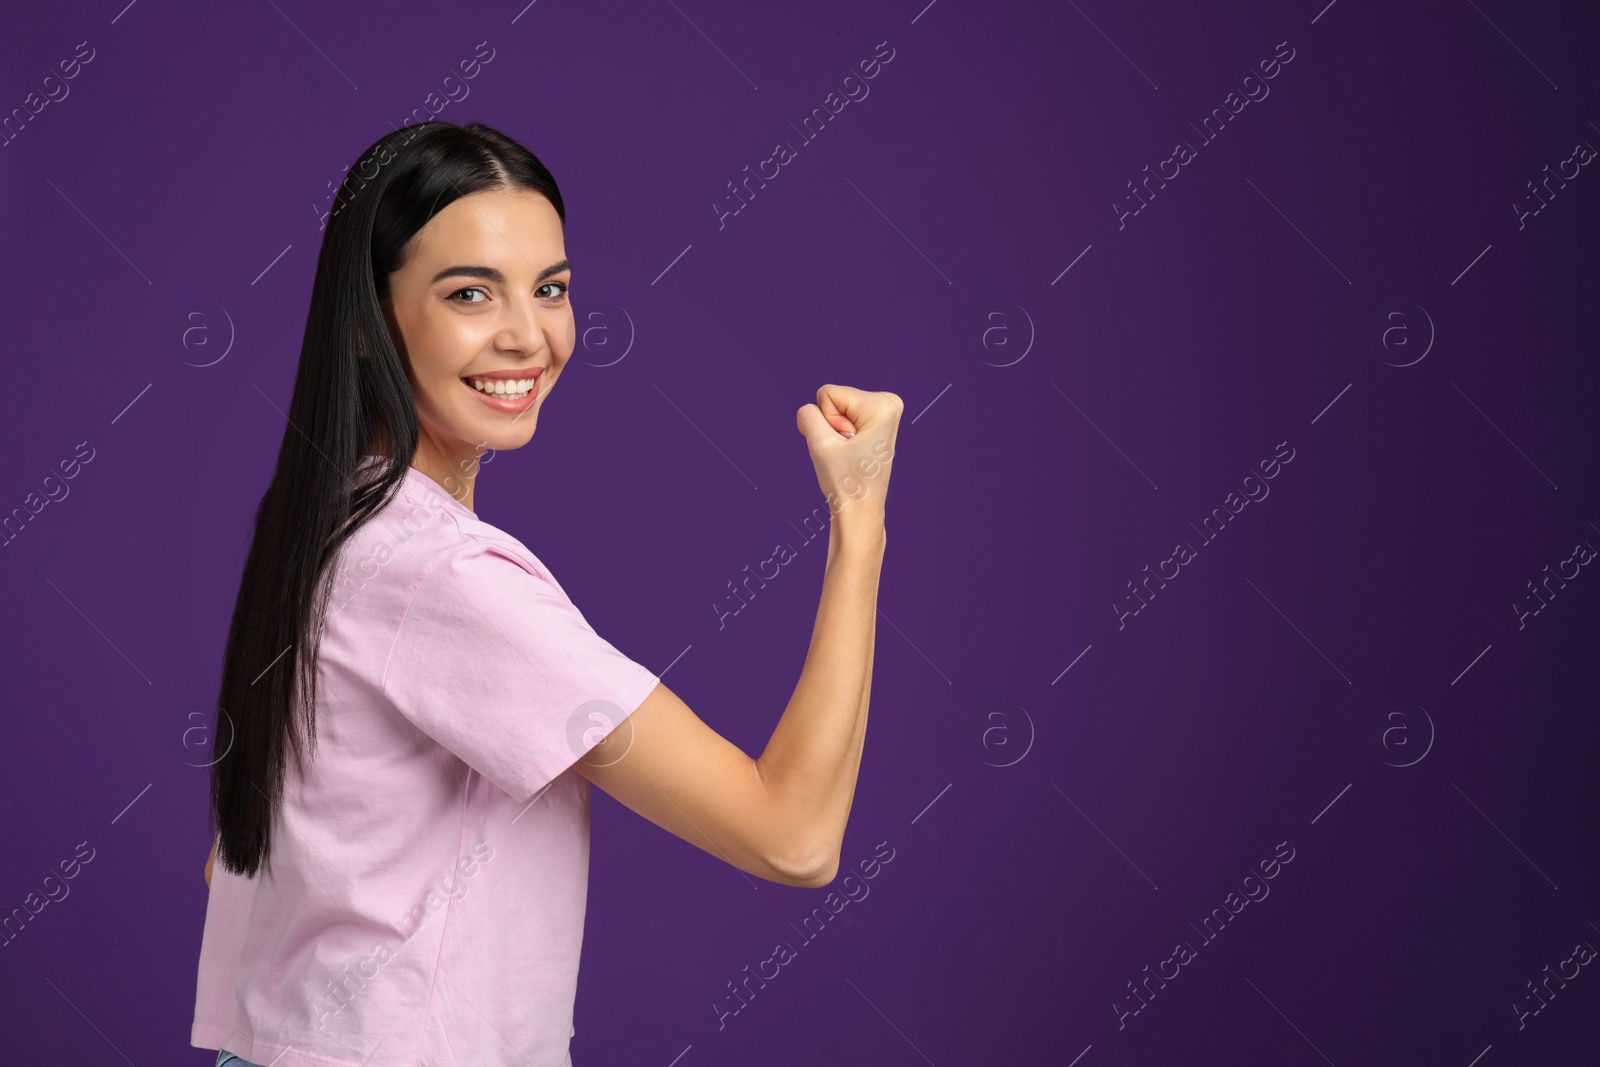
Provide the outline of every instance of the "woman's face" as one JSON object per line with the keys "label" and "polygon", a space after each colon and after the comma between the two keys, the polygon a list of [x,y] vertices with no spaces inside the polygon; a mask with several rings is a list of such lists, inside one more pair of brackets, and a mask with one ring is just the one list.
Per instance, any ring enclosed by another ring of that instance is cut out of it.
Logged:
{"label": "woman's face", "polygon": [[390,295],[382,304],[390,332],[408,368],[422,438],[418,452],[429,451],[470,479],[484,450],[518,449],[532,438],[542,403],[574,349],[576,325],[567,293],[570,282],[562,222],[547,198],[529,191],[492,190],[460,197],[435,214],[407,245],[401,268],[389,275]]}

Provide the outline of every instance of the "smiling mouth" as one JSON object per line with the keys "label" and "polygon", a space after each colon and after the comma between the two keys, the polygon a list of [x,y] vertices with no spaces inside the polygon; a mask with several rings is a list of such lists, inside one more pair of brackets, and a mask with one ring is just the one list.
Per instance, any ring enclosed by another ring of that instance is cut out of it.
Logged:
{"label": "smiling mouth", "polygon": [[488,397],[497,399],[514,400],[524,399],[536,390],[542,375],[542,371],[536,371],[527,377],[517,378],[465,377],[461,379],[465,384]]}

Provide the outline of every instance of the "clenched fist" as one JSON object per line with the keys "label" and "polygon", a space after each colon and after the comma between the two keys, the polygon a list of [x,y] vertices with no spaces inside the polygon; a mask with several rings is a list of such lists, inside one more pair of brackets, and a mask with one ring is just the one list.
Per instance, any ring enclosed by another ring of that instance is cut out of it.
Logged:
{"label": "clenched fist", "polygon": [[808,403],[797,410],[797,427],[804,436],[819,482],[834,516],[847,506],[853,513],[868,515],[882,521],[897,433],[904,405],[900,397],[892,392],[873,392],[832,384],[819,388],[816,403]]}

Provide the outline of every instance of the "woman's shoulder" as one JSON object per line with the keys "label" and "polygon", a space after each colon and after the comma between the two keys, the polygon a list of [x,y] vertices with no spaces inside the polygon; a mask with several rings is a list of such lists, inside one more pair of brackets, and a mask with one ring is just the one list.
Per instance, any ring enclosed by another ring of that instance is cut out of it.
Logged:
{"label": "woman's shoulder", "polygon": [[536,577],[566,595],[548,568],[518,537],[482,519],[439,489],[408,477],[391,499],[352,535],[340,551],[335,568],[333,600],[338,603],[359,595],[377,612],[407,611],[415,595],[426,587],[465,578],[484,590],[517,585],[518,571]]}
{"label": "woman's shoulder", "polygon": [[443,536],[433,539],[432,544],[445,551],[455,549],[466,550],[473,546],[498,550],[524,563],[531,569],[545,573],[543,565],[526,545],[513,535],[484,520],[463,505],[430,478],[412,469],[387,509],[403,516],[410,526],[431,527]]}

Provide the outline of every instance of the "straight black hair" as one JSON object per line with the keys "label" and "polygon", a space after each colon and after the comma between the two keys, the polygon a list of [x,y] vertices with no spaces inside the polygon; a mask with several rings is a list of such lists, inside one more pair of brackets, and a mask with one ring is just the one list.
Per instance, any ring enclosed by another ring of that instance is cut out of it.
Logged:
{"label": "straight black hair", "polygon": [[[260,502],[226,642],[211,763],[210,813],[220,838],[216,859],[225,869],[251,878],[270,865],[274,814],[280,809],[289,753],[299,761],[315,753],[316,658],[339,550],[396,492],[418,447],[419,429],[410,379],[380,307],[409,241],[438,211],[460,197],[491,189],[528,190],[546,197],[565,225],[564,203],[554,179],[536,156],[508,136],[484,124],[431,121],[401,127],[371,145],[349,170],[327,220],[316,269],[288,419],[271,481]],[[361,468],[365,454],[381,454],[385,461]]]}

